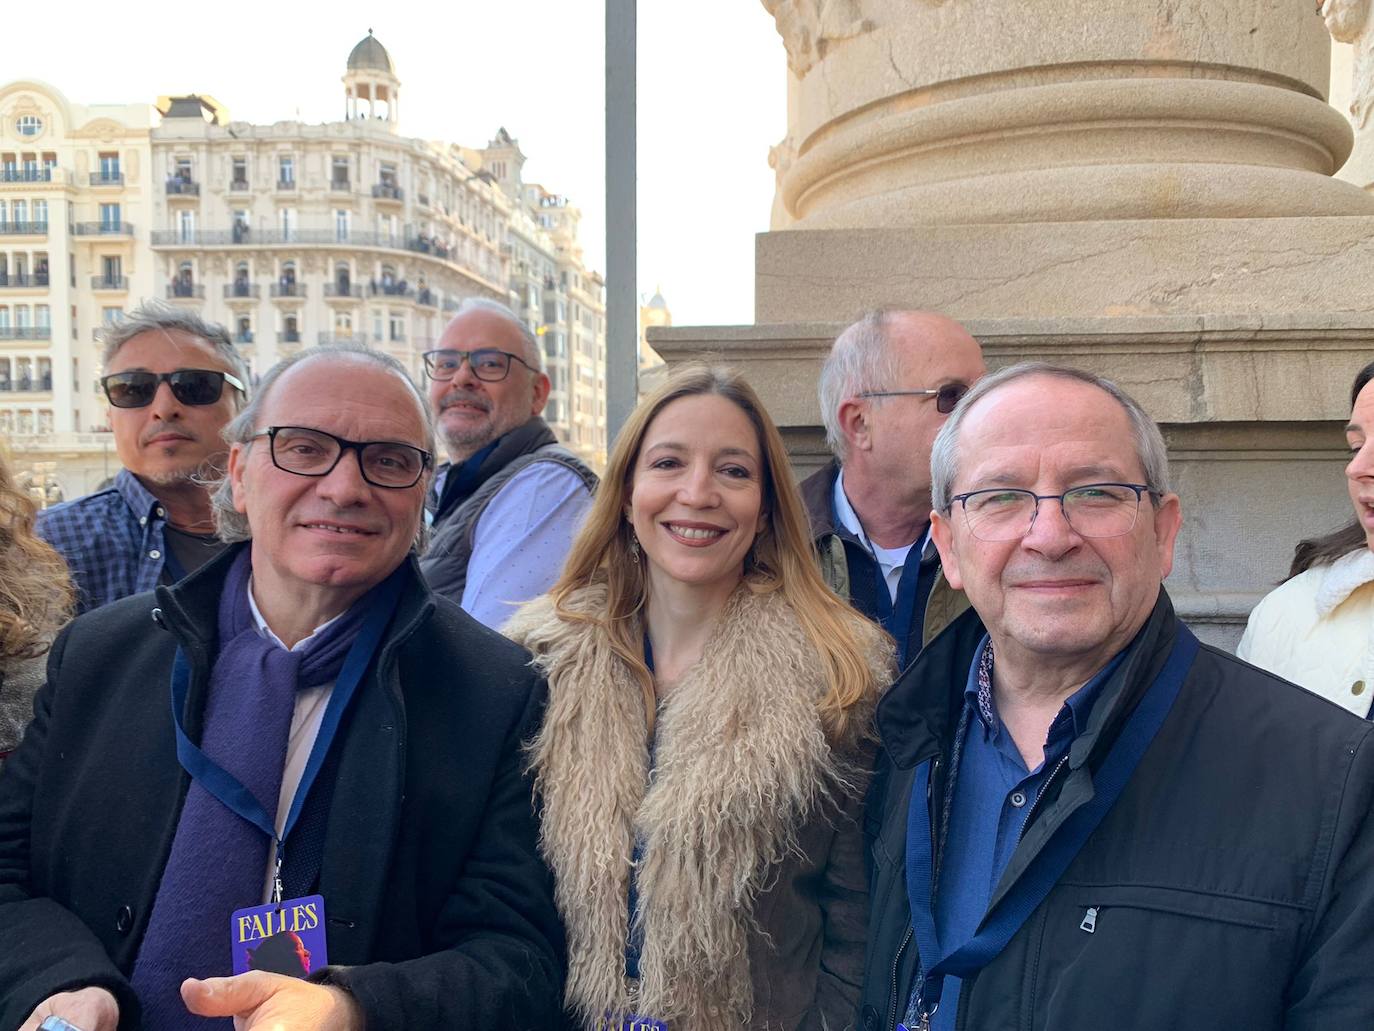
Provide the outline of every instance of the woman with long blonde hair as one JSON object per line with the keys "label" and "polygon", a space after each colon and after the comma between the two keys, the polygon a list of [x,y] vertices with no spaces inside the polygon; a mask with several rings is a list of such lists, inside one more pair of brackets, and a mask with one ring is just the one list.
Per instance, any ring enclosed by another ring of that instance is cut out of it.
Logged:
{"label": "woman with long blonde hair", "polygon": [[59,555],[33,532],[37,506],[18,486],[5,458],[0,453],[0,762],[15,748],[32,714],[32,696],[43,683],[45,672],[45,654],[58,628],[70,617],[73,597],[66,566]]}
{"label": "woman with long blonde hair", "polygon": [[749,384],[730,370],[695,366],[680,370],[638,406],[617,439],[593,507],[552,592],[522,608],[505,631],[532,652],[551,689],[546,719],[529,752],[543,814],[541,847],[557,878],[556,896],[568,932],[569,968],[565,1005],[579,1027],[664,1026],[675,1031],[852,1027],[862,971],[867,899],[859,811],[872,744],[871,710],[891,674],[891,641],[831,593],[817,571],[805,515],[780,437]]}

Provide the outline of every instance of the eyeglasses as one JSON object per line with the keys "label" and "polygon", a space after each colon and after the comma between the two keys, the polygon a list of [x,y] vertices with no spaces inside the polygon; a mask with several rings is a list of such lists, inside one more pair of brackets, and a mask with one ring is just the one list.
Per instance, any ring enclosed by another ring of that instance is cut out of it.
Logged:
{"label": "eyeglasses", "polygon": [[470,351],[441,349],[427,352],[423,356],[427,375],[435,381],[447,381],[453,379],[466,359],[476,379],[487,382],[497,382],[506,378],[509,373],[512,359],[534,371],[538,371],[518,355],[497,349],[481,349]]}
{"label": "eyeglasses", "polygon": [[962,383],[950,383],[934,389],[924,389],[881,391],[863,391],[854,396],[861,398],[871,398],[905,396],[934,396],[936,400],[936,410],[941,414],[950,414],[971,387]]}
{"label": "eyeglasses", "polygon": [[364,481],[375,486],[390,489],[406,489],[417,483],[432,460],[431,453],[415,446],[391,441],[355,442],[316,429],[292,426],[273,426],[254,434],[251,439],[266,436],[269,440],[271,460],[278,469],[301,476],[324,477],[334,470],[345,451],[355,451]]}
{"label": "eyeglasses", "polygon": [[1086,538],[1111,538],[1128,534],[1136,524],[1141,498],[1145,493],[1157,497],[1161,493],[1144,484],[1098,483],[1080,486],[1060,494],[1038,495],[1029,490],[1013,488],[991,488],[954,496],[950,501],[960,503],[970,533],[977,539],[989,542],[1019,540],[1030,532],[1037,516],[1040,502],[1048,500],[1058,501],[1066,521],[1077,534]]}
{"label": "eyeglasses", "polygon": [[131,371],[106,375],[100,382],[110,404],[119,408],[140,408],[151,404],[161,382],[167,382],[176,400],[185,405],[204,406],[219,402],[225,381],[242,393],[245,385],[233,375],[217,370],[181,369],[167,373],[156,373],[145,371]]}

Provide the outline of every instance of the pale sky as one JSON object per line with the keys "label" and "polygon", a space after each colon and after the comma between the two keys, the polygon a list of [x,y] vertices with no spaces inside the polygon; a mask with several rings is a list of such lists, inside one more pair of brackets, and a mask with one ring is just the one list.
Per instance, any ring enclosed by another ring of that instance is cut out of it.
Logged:
{"label": "pale sky", "polygon": [[[401,133],[480,148],[504,125],[526,152],[525,178],[567,196],[583,210],[582,237],[590,265],[604,272],[604,15],[601,0],[464,0],[432,7],[337,0],[324,4],[240,0],[214,5],[127,0],[118,4],[77,0],[67,4],[23,3],[5,5],[4,34],[9,41],[0,79],[40,78],[77,103],[153,103],[159,94],[207,93],[228,107],[232,118],[252,122],[337,120],[343,116],[342,76],[349,50],[371,28],[389,51],[400,80]],[[785,134],[785,52],[761,0],[640,0],[639,9],[639,294],[648,297],[660,284],[678,326],[752,323],[754,233],[766,231],[774,184],[766,153]]]}

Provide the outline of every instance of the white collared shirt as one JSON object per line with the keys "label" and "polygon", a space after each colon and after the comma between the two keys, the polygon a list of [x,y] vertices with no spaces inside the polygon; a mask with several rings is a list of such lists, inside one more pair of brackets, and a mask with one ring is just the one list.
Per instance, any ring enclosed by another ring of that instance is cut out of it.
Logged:
{"label": "white collared shirt", "polygon": [[[330,683],[296,692],[275,822],[277,834],[281,834],[318,734],[334,685]],[[285,649],[284,644],[268,625],[257,606],[252,591],[252,580],[250,576],[248,587],[248,604],[259,633]],[[263,902],[271,901],[275,877],[276,841],[270,844]],[[317,627],[313,632],[286,651],[298,651],[306,647],[314,637],[340,617],[336,616]]]}
{"label": "white collared shirt", "polygon": [[[882,548],[873,543],[867,535],[858,516],[844,491],[844,472],[842,467],[836,478],[833,491],[834,508],[840,525],[856,537],[863,546],[869,550],[878,564],[894,605],[905,563],[916,542],[895,548]],[[929,526],[917,552],[918,559],[930,542]]]}

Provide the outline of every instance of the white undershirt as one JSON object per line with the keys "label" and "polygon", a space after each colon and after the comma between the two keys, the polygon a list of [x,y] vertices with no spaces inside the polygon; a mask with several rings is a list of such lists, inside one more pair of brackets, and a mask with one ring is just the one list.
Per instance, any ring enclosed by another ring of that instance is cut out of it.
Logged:
{"label": "white undershirt", "polygon": [[[320,728],[335,683],[329,683],[296,692],[275,823],[278,837],[282,831]],[[284,648],[284,644],[266,623],[254,600],[251,576],[248,587],[248,603],[259,633]],[[276,841],[270,843],[263,899],[264,904],[271,900],[275,877]],[[317,627],[311,634],[286,650],[298,651],[304,648],[317,634],[340,617],[336,616]]]}
{"label": "white undershirt", "polygon": [[[882,548],[873,543],[868,537],[856,512],[849,501],[843,487],[843,469],[841,468],[834,485],[834,507],[841,526],[855,536],[870,552],[879,566],[894,605],[896,598],[903,568],[915,542],[895,548]],[[923,554],[930,537],[929,528],[917,554]]]}

